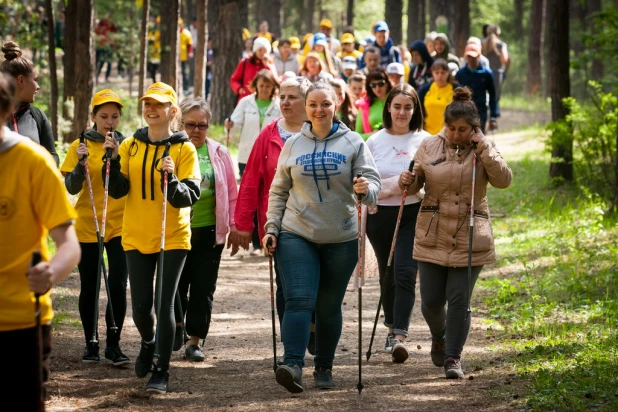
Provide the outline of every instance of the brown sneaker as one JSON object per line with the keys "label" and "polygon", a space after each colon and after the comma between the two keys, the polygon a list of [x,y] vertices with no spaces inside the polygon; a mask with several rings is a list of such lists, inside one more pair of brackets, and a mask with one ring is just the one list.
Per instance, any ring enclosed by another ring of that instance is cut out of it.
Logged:
{"label": "brown sneaker", "polygon": [[431,353],[430,351],[432,361],[435,366],[440,367],[444,366],[445,358],[445,340],[437,341],[433,340],[432,342]]}
{"label": "brown sneaker", "polygon": [[447,379],[464,379],[464,374],[462,370],[460,360],[453,358],[447,358],[445,362],[444,367],[445,375]]}

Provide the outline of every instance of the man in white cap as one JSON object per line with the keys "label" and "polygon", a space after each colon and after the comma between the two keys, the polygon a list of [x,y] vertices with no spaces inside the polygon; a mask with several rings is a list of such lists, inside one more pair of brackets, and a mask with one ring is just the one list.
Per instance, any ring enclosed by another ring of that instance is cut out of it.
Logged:
{"label": "man in white cap", "polygon": [[399,84],[403,83],[404,71],[404,66],[400,63],[394,62],[396,63],[391,63],[387,66],[386,71],[390,82],[392,87],[394,87]]}
{"label": "man in white cap", "polygon": [[347,56],[343,58],[342,63],[342,74],[343,80],[347,82],[349,77],[356,71],[357,67],[357,59],[352,56]]}

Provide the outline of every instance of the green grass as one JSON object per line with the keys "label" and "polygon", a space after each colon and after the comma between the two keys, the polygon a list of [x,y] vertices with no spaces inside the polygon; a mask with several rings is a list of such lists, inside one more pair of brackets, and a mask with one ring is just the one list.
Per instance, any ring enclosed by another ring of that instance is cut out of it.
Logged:
{"label": "green grass", "polygon": [[549,98],[539,97],[535,97],[506,93],[501,95],[500,100],[500,109],[523,110],[538,112],[551,112],[551,101]]}
{"label": "green grass", "polygon": [[552,187],[549,177],[548,154],[531,142],[537,136],[531,136],[530,145],[517,145],[522,149],[510,163],[514,175],[513,184],[508,190],[490,190],[488,195],[492,210],[497,217],[494,221],[498,261],[490,276],[480,281],[478,291],[486,307],[486,322],[499,343],[495,349],[503,354],[517,375],[529,383],[524,392],[525,406],[535,410],[618,410],[618,378],[615,372],[618,366],[616,350],[618,345],[618,217],[606,214],[607,206],[595,195],[575,185],[558,188]]}

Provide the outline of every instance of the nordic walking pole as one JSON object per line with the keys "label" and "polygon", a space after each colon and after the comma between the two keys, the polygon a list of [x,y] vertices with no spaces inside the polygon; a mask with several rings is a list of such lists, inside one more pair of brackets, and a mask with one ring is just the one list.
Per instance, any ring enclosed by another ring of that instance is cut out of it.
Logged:
{"label": "nordic walking pole", "polygon": [[[359,372],[357,388],[359,396],[364,387],[362,380],[362,278],[361,273],[364,263],[361,228],[362,224],[362,203],[361,205],[362,194],[357,194],[358,229],[358,262],[357,266],[358,286],[358,374]],[[358,172],[356,178],[358,179],[362,177],[362,172]]]}
{"label": "nordic walking pole", "polygon": [[[102,256],[99,252],[99,260],[97,266],[97,279],[95,289],[95,298],[94,302],[95,306],[94,314],[93,331],[92,337],[90,341],[91,344],[97,344],[98,342],[97,338],[98,322],[98,307],[100,288],[100,280],[102,260]],[[102,248],[102,242],[99,229],[98,221],[94,199],[87,157],[80,159],[85,161],[84,167],[86,174],[86,178],[93,215],[97,240],[100,252]],[[85,136],[83,132],[80,135],[80,144],[85,144]]]}
{"label": "nordic walking pole", "polygon": [[[37,346],[38,371],[37,394],[37,410],[44,410],[43,389],[43,349],[42,334],[40,324],[40,294],[35,293],[35,322]],[[41,252],[37,250],[33,252],[31,262],[31,267],[33,267],[40,263],[42,259]]]}
{"label": "nordic walking pole", "polygon": [[[105,155],[106,161],[104,188],[103,207],[102,216],[101,233],[99,245],[99,259],[101,263],[100,268],[102,271],[107,293],[109,312],[110,310],[111,326],[110,328],[115,335],[118,331],[115,321],[109,284],[107,272],[103,258],[103,252],[106,224],[107,208],[108,204],[109,184],[110,168],[112,153],[112,149],[108,148]],[[115,140],[115,136],[112,129],[112,136]]]}
{"label": "nordic walking pole", "polygon": [[[393,259],[401,218],[407,195],[407,185],[402,194],[402,198],[399,210],[393,238],[387,264],[384,284],[393,270]],[[369,361],[376,330],[383,298],[383,291],[381,286],[380,291],[380,296],[377,309],[368,351],[366,353],[366,359]],[[408,170],[412,173],[414,165],[414,159],[410,163]]]}
{"label": "nordic walking pole", "polygon": [[229,147],[229,143],[230,131],[231,130],[227,129],[226,134],[226,147]]}
{"label": "nordic walking pole", "polygon": [[[273,350],[273,368],[276,373],[277,366],[276,341],[275,313],[274,292],[273,260],[273,256],[269,252],[269,262],[270,284],[270,291],[271,313],[272,328]],[[272,245],[272,237],[269,237],[266,245],[267,251]]]}
{"label": "nordic walking pole", "polygon": [[476,162],[477,158],[476,153],[476,144],[475,142],[472,151],[473,160],[472,167],[471,197],[470,208],[469,240],[468,255],[468,266],[467,299],[468,306],[467,310],[466,319],[467,320],[471,313],[471,288],[472,266],[472,247],[473,239],[474,217],[474,203],[475,189],[476,167]]}
{"label": "nordic walking pole", "polygon": [[[168,171],[163,171],[163,191],[162,212],[162,216],[160,249],[157,266],[156,287],[157,313],[156,311],[157,319],[157,323],[155,337],[155,342],[158,348],[159,336],[160,312],[161,308],[162,286],[165,241],[166,221],[167,191],[168,193]],[[165,145],[165,149],[161,158],[162,159],[169,156],[170,146],[169,142]]]}

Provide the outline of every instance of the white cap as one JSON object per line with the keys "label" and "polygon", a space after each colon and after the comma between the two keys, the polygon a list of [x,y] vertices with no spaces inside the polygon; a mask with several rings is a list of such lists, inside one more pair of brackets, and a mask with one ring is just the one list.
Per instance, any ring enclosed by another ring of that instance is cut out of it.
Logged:
{"label": "white cap", "polygon": [[297,77],[296,73],[292,71],[287,71],[283,73],[282,78],[283,81],[290,78],[294,78]]}
{"label": "white cap", "polygon": [[391,63],[387,66],[386,71],[389,74],[393,74],[404,75],[404,66],[400,63],[398,63],[394,62],[396,63]]}
{"label": "white cap", "polygon": [[269,41],[265,38],[261,37],[257,37],[259,38],[254,39],[252,51],[255,52],[261,48],[265,48],[268,54],[269,53],[271,52],[271,45]]}
{"label": "white cap", "polygon": [[356,59],[352,56],[347,56],[343,58],[342,62],[342,66],[343,70],[347,70],[350,69],[355,70],[357,67],[357,63]]}

